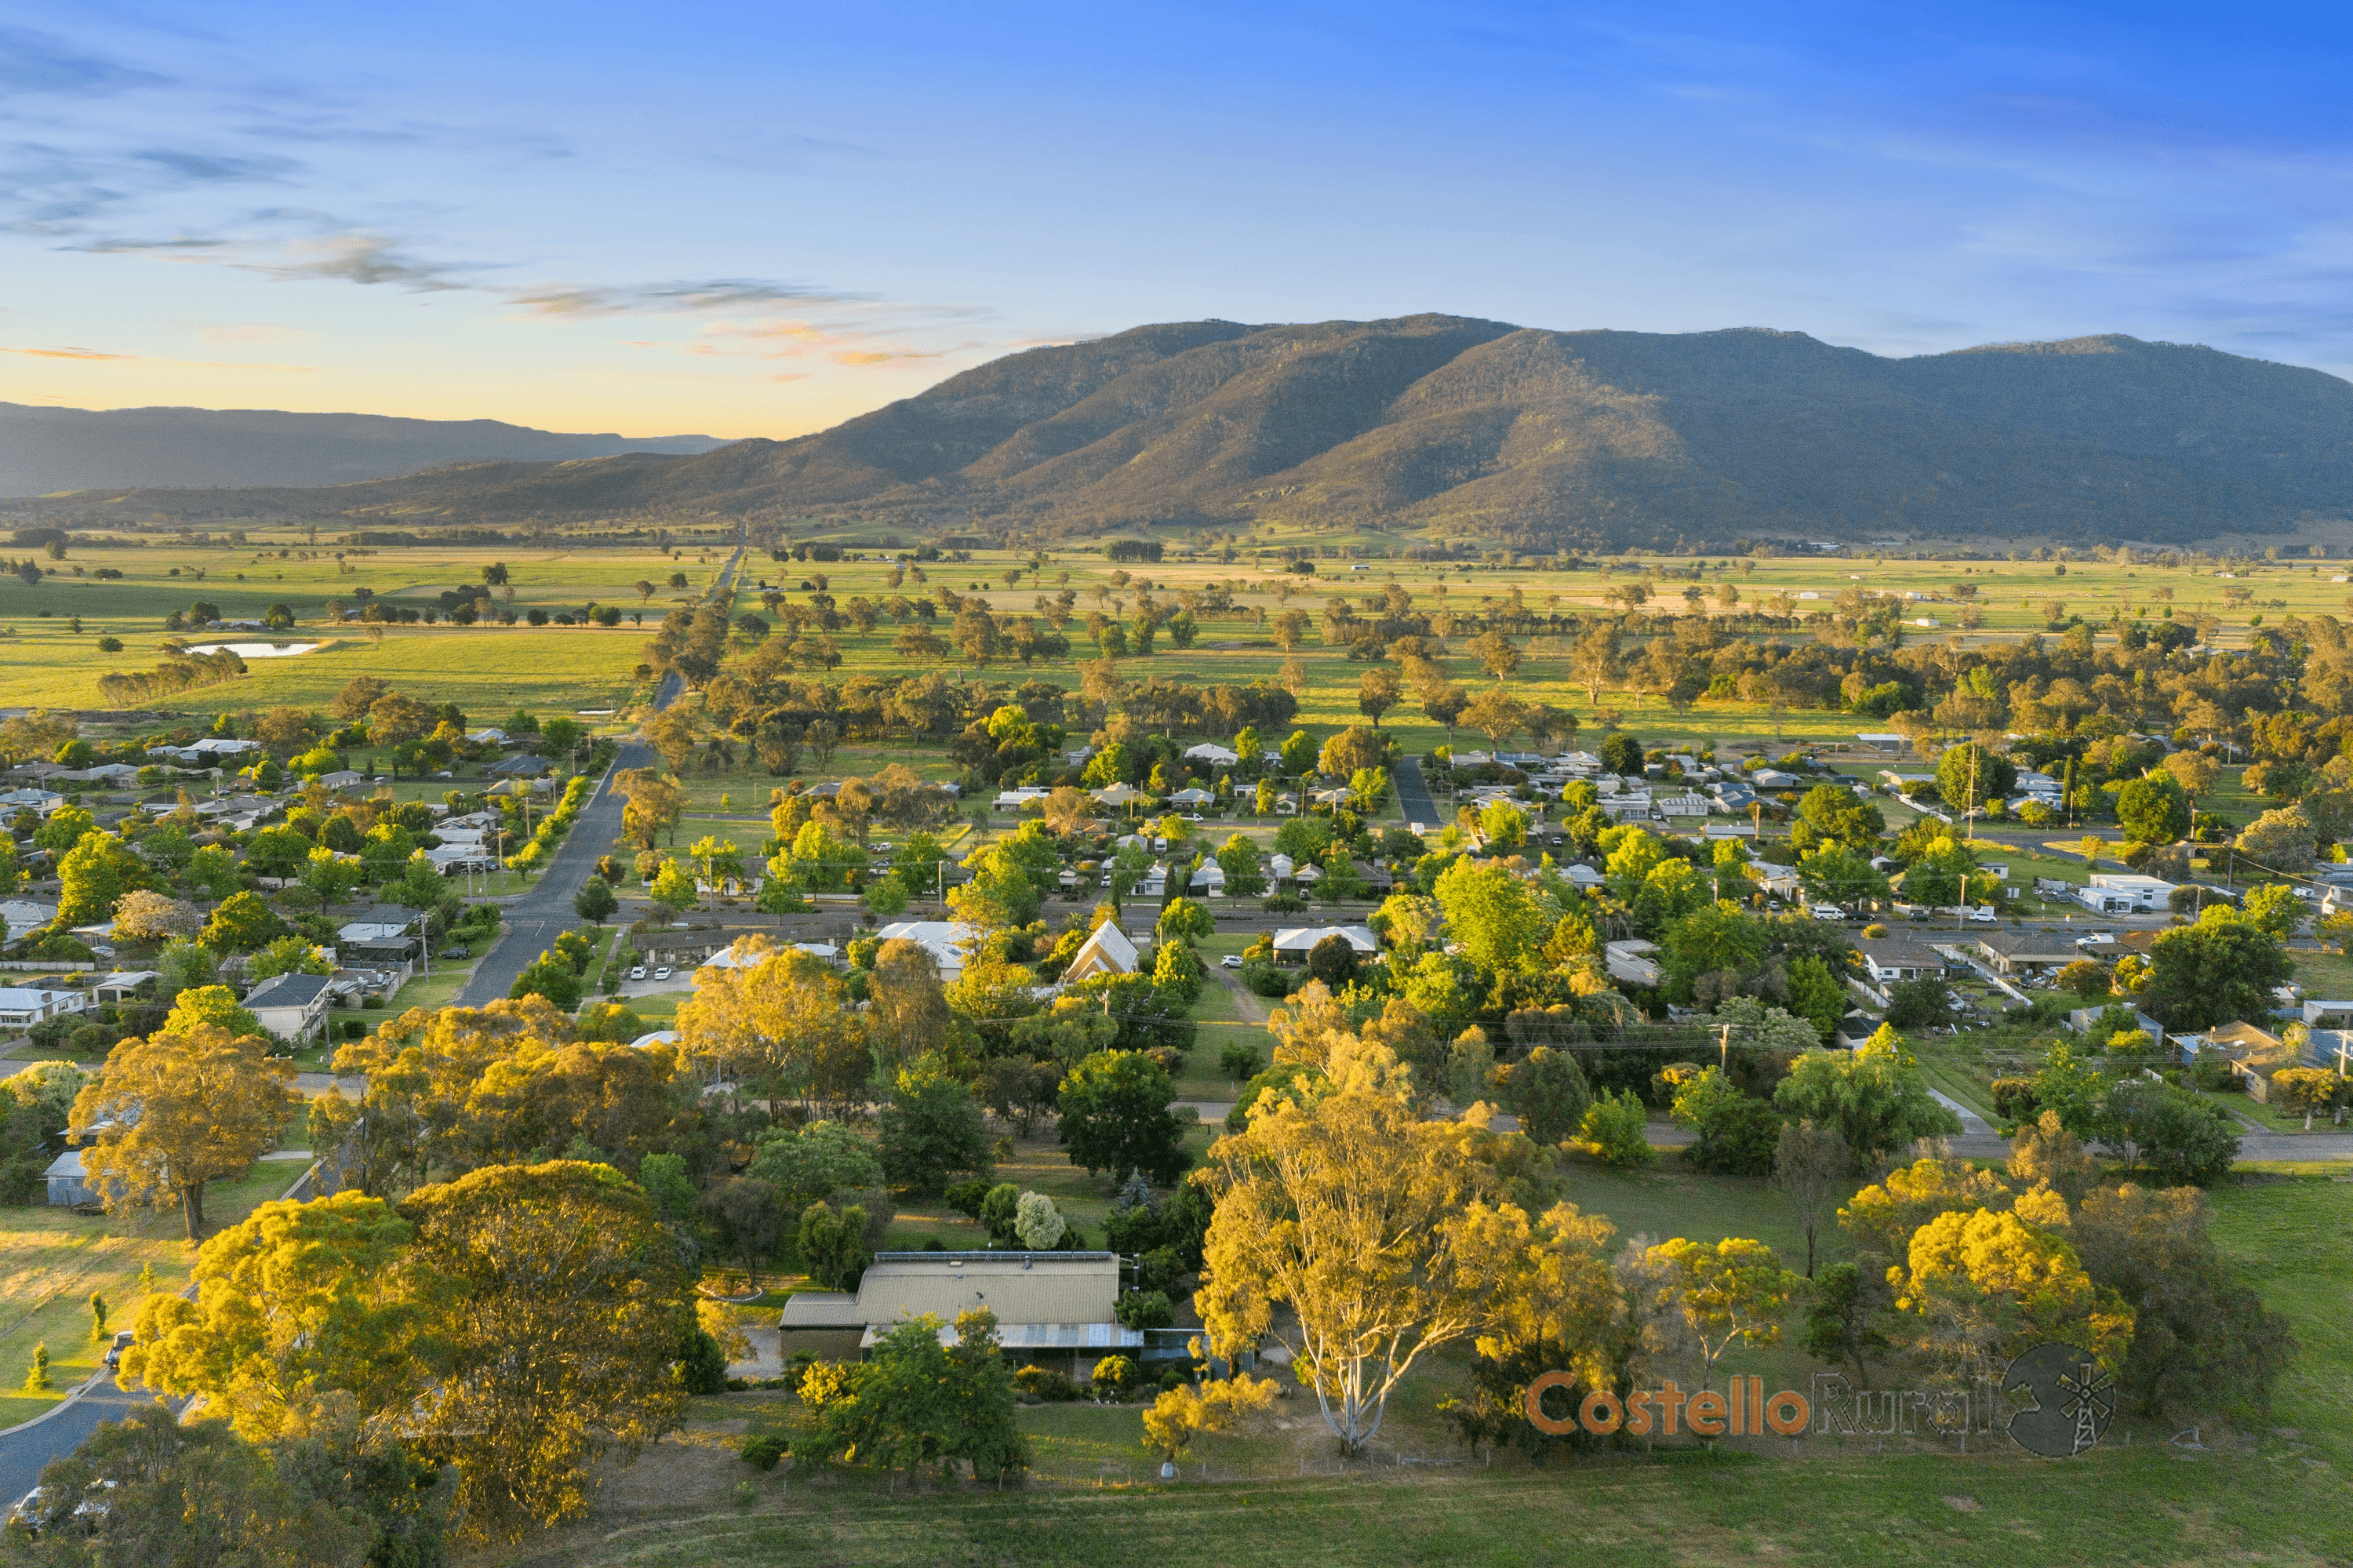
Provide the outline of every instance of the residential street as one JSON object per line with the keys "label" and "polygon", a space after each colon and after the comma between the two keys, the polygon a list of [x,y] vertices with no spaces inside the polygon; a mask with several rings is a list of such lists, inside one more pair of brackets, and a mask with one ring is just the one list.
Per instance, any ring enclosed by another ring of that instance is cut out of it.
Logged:
{"label": "residential street", "polygon": [[[633,742],[626,744],[548,866],[529,891],[504,906],[502,933],[458,997],[456,1005],[476,1007],[507,995],[518,976],[562,933],[583,924],[574,910],[572,899],[620,833],[625,803],[611,792],[611,778],[619,770],[651,766],[655,756],[647,747]],[[654,699],[657,710],[667,708],[684,690],[681,677],[674,672],[665,677]],[[744,554],[740,546],[720,575],[714,592],[723,591],[739,572]]]}

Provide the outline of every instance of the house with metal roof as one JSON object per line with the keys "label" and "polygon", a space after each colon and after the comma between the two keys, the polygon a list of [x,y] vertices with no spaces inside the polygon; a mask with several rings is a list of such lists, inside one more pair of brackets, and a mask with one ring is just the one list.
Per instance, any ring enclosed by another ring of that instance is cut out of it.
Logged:
{"label": "house with metal roof", "polygon": [[1069,1355],[1073,1379],[1084,1379],[1095,1360],[1115,1353],[1133,1353],[1145,1344],[1145,1331],[1121,1326],[1114,1312],[1120,1287],[1119,1255],[1110,1252],[1006,1252],[879,1253],[853,1292],[797,1290],[785,1304],[778,1320],[782,1355],[806,1350],[831,1358],[866,1351],[896,1325],[928,1314],[939,1320],[942,1343],[957,1343],[955,1319],[963,1312],[985,1308],[996,1315],[1000,1345],[1014,1355],[1037,1363]]}
{"label": "house with metal roof", "polygon": [[321,1035],[334,993],[330,977],[301,973],[284,973],[264,980],[247,995],[242,1003],[271,1035],[288,1043],[310,1041]]}
{"label": "house with metal roof", "polygon": [[1115,921],[1106,921],[1091,933],[1065,970],[1062,980],[1065,984],[1100,975],[1126,975],[1139,972],[1141,961],[1137,948]]}

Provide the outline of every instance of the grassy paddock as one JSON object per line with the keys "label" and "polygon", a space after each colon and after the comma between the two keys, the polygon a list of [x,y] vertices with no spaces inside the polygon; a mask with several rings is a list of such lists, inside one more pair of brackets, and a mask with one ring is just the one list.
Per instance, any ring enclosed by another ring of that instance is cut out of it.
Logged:
{"label": "grassy paddock", "polygon": [[[2216,1190],[2217,1234],[2231,1262],[2295,1325],[2306,1344],[2266,1420],[2246,1427],[2201,1425],[2204,1448],[2175,1447],[2149,1423],[2121,1419],[2099,1450],[2070,1462],[2040,1461],[2001,1443],[1967,1455],[1928,1442],[1726,1440],[1714,1457],[1688,1449],[1607,1454],[1536,1467],[1506,1452],[1489,1466],[1451,1439],[1436,1404],[1461,1382],[1462,1357],[1450,1354],[1408,1382],[1369,1459],[1342,1466],[1308,1399],[1294,1392],[1268,1430],[1204,1442],[1174,1486],[1158,1483],[1135,1407],[1042,1406],[1019,1413],[1036,1458],[1030,1486],[1015,1491],[892,1479],[861,1471],[755,1473],[731,1457],[746,1433],[801,1434],[807,1416],[796,1401],[770,1393],[697,1401],[691,1430],[613,1477],[591,1520],[494,1559],[533,1568],[760,1563],[801,1557],[843,1565],[997,1562],[1103,1565],[1208,1563],[1520,1564],[1605,1559],[1659,1563],[1854,1563],[1862,1551],[1926,1561],[2141,1563],[2236,1560],[2286,1564],[2337,1563],[2353,1552],[2353,1511],[2343,1507],[2341,1476],[2353,1453],[2340,1414],[2353,1392],[2353,1352],[2337,1329],[2353,1277],[2353,1167],[2253,1171]],[[1762,1182],[1694,1177],[1670,1167],[1633,1176],[1583,1166],[1571,1174],[1572,1198],[1630,1234],[1760,1236],[1793,1255],[1800,1244],[1781,1197]],[[1788,1346],[1735,1352],[1728,1365],[1802,1388],[1810,1365]]]}
{"label": "grassy paddock", "polygon": [[[111,1308],[110,1328],[131,1327],[141,1298],[136,1281],[143,1266],[153,1265],[159,1289],[174,1292],[186,1285],[194,1259],[178,1207],[128,1215],[88,1217],[38,1205],[0,1210],[0,1376],[14,1392],[0,1398],[0,1426],[14,1425],[47,1410],[95,1371],[104,1347],[92,1341],[90,1295],[104,1295]],[[208,1235],[240,1221],[258,1204],[276,1198],[303,1172],[301,1161],[262,1161],[237,1181],[212,1183],[205,1193]],[[50,1355],[50,1391],[41,1393],[19,1389],[36,1343],[46,1343]]]}

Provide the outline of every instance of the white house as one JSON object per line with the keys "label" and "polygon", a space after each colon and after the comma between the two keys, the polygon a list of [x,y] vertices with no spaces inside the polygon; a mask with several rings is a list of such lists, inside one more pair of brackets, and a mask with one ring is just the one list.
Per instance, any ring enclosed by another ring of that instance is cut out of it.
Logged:
{"label": "white house", "polygon": [[21,1030],[59,1016],[81,1012],[87,1009],[87,998],[79,991],[55,991],[43,988],[0,988],[0,1030],[11,1029]]}
{"label": "white house", "polygon": [[29,809],[43,817],[48,816],[66,803],[66,797],[54,791],[27,788],[0,792],[0,809],[10,814],[19,810]]}
{"label": "white house", "polygon": [[1656,945],[1641,938],[1608,942],[1604,948],[1605,968],[1611,979],[1621,983],[1647,987],[1658,985],[1663,976],[1660,967],[1650,955],[1658,951]]}
{"label": "white house", "polygon": [[111,971],[92,983],[91,993],[95,1001],[119,1002],[134,998],[139,988],[144,983],[161,979],[156,971]]}
{"label": "white house", "polygon": [[978,930],[968,923],[943,921],[902,921],[882,927],[875,934],[881,940],[905,939],[917,943],[931,954],[944,982],[958,979],[967,961],[967,955],[981,938]]}
{"label": "white house", "polygon": [[58,912],[57,906],[23,900],[0,901],[0,921],[5,921],[7,936],[13,938],[48,925],[55,921]]}
{"label": "white house", "polygon": [[1208,763],[1215,766],[1229,767],[1236,765],[1240,760],[1238,753],[1225,747],[1205,742],[1187,749],[1182,755],[1185,759]]}
{"label": "white house", "polygon": [[1107,921],[1094,929],[1073,957],[1062,978],[1065,984],[1100,975],[1124,975],[1138,973],[1141,960],[1136,948],[1115,921]]}
{"label": "white house", "polygon": [[2133,874],[2095,873],[2089,877],[2087,885],[2078,891],[2078,901],[2095,912],[2108,914],[2163,911],[2176,885],[2160,878]]}
{"label": "white house", "polygon": [[267,1032],[283,1042],[305,1042],[317,1037],[322,1030],[333,992],[329,977],[290,972],[266,980],[247,995],[242,1006],[253,1012]]}
{"label": "white house", "polygon": [[1195,787],[1189,787],[1176,791],[1170,797],[1172,803],[1182,806],[1196,807],[1215,804],[1216,797],[1213,791]]}
{"label": "white house", "polygon": [[1377,941],[1369,928],[1362,926],[1279,928],[1274,934],[1272,944],[1277,961],[1303,962],[1314,948],[1326,938],[1335,936],[1343,937],[1360,956],[1377,952]]}

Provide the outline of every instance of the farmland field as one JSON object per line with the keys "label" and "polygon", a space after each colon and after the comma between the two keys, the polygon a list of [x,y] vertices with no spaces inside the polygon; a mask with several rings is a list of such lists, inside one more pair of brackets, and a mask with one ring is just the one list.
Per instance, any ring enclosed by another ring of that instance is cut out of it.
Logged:
{"label": "farmland field", "polygon": [[[79,546],[41,583],[0,585],[0,705],[99,706],[98,675],[152,665],[167,614],[204,599],[229,618],[258,618],[282,603],[297,620],[287,637],[330,641],[315,654],[253,662],[249,677],[165,704],[187,711],[322,705],[353,675],[364,673],[484,716],[522,705],[548,711],[626,705],[649,694],[634,676],[648,623],[706,588],[735,544],[732,530],[685,542],[675,557],[645,545],[572,543],[560,535],[495,546],[429,544],[335,553],[336,534],[254,524],[242,546],[190,544],[147,534]],[[2214,641],[2229,647],[2266,618],[2343,612],[2348,592],[2337,562],[2253,563],[2243,577],[2094,560],[1947,562],[1889,558],[1606,558],[1572,572],[1538,558],[1433,563],[1390,556],[1427,540],[1387,534],[1302,534],[1270,526],[1243,541],[1229,562],[1221,538],[1197,538],[1198,556],[1123,569],[1092,546],[1047,550],[1034,576],[1027,551],[983,550],[967,561],[935,561],[892,591],[886,560],[779,564],[747,554],[743,610],[764,580],[797,598],[821,575],[836,599],[949,587],[1006,613],[1030,610],[1038,595],[1074,590],[1078,618],[1129,609],[1146,584],[1161,600],[1190,586],[1233,584],[1239,614],[1203,617],[1198,645],[1124,661],[1123,673],[1219,683],[1281,679],[1285,657],[1264,623],[1285,607],[1317,612],[1324,596],[1377,594],[1393,579],[1421,608],[1475,611],[1516,591],[1535,616],[1608,610],[1610,591],[1642,583],[1654,610],[1746,611],[1785,594],[1784,612],[1802,617],[1849,588],[1934,596],[1913,607],[1935,626],[1906,629],[1912,640],[2010,638],[2042,629],[2052,599],[2107,635],[2111,616],[2150,621],[2210,613]],[[1544,634],[1524,640],[1514,691],[1574,711],[1590,726],[1606,712],[1651,742],[1845,743],[1873,722],[1851,715],[1704,698],[1682,715],[1638,692],[1605,689],[1599,704],[1570,681],[1566,646]],[[393,626],[377,645],[366,630],[325,620],[330,602],[353,609],[362,587],[391,604],[430,609],[440,592],[477,583],[494,561],[508,567],[512,610],[578,611],[593,599],[628,612],[618,628]],[[1301,724],[1327,728],[1357,722],[1356,664],[1312,635],[1302,647]],[[872,633],[838,632],[843,662],[831,678],[905,673],[887,620]],[[1413,753],[1447,738],[1409,700],[1383,721]],[[1282,572],[1291,549],[1366,552],[1367,558],[1322,557],[1314,578]],[[1002,664],[986,673],[1013,683],[1032,674],[1076,684],[1073,666]],[[1454,679],[1486,683],[1460,648],[1447,661]],[[853,554],[878,535],[852,528],[828,535]],[[843,770],[880,762],[845,747]],[[1092,654],[1077,622],[1073,658]],[[100,652],[99,637],[119,637],[123,652]],[[1957,585],[1973,589],[1974,609],[1957,601]],[[2224,602],[2236,588],[2253,595],[2243,607]],[[1800,642],[1815,634],[1802,629],[1775,635]],[[87,576],[101,568],[122,573],[120,582]],[[1959,630],[1965,610],[1983,624]]]}

